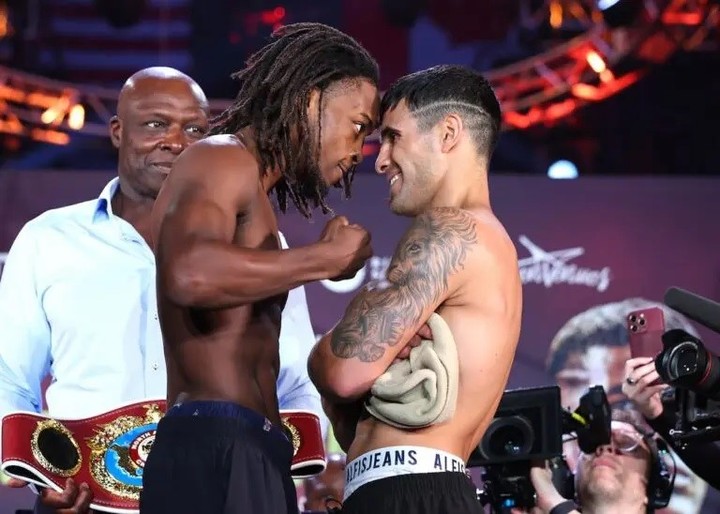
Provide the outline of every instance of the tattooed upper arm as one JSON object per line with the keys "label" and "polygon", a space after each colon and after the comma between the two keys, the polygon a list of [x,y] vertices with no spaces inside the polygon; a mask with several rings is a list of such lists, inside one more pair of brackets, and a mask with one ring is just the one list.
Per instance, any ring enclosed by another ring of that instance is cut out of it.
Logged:
{"label": "tattooed upper arm", "polygon": [[[333,331],[331,342],[333,354],[343,359],[356,358],[364,362],[375,362],[385,356],[386,350],[402,341],[407,342],[426,320],[449,295],[449,278],[464,268],[470,251],[478,242],[474,217],[466,211],[453,208],[439,208],[418,216],[397,247],[387,273],[387,285],[382,288],[366,288],[351,301],[342,320]],[[392,358],[399,352],[399,348],[393,353]]]}

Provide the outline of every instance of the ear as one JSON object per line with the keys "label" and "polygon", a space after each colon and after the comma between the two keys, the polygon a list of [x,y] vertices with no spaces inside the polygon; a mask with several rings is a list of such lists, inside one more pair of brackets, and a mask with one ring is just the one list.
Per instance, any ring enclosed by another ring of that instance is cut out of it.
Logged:
{"label": "ear", "polygon": [[321,95],[321,90],[317,88],[313,88],[310,92],[308,98],[308,120],[315,120],[319,119],[321,104],[320,106],[322,94]]}
{"label": "ear", "polygon": [[119,148],[121,140],[122,123],[118,116],[116,115],[110,119],[109,124],[109,132],[110,138],[112,143],[115,148]]}
{"label": "ear", "polygon": [[463,123],[461,118],[455,114],[450,114],[438,123],[441,148],[442,153],[448,153],[459,144],[463,130]]}

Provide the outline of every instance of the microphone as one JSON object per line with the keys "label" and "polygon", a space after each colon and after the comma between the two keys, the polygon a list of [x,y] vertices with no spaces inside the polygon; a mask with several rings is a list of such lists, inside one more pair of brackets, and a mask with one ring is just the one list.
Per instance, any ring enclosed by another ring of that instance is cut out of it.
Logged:
{"label": "microphone", "polygon": [[669,307],[679,312],[694,321],[720,334],[720,303],[719,303],[677,287],[671,287],[666,292],[664,296],[664,303]]}

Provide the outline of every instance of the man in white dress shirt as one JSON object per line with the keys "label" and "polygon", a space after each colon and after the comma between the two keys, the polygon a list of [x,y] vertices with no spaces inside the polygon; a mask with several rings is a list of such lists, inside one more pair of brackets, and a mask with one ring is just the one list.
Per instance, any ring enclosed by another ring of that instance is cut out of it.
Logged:
{"label": "man in white dress shirt", "polygon": [[[155,259],[147,240],[150,209],[174,159],[189,145],[203,137],[207,129],[207,101],[201,88],[191,78],[172,68],[156,67],[142,70],[128,79],[118,98],[118,114],[110,121],[110,137],[118,152],[118,177],[109,182],[97,199],[49,211],[28,222],[18,235],[9,252],[0,283],[0,416],[14,410],[42,411],[42,380],[50,373],[52,380],[45,394],[49,415],[58,418],[83,418],[112,409],[124,403],[166,396],[166,371],[155,297]],[[303,287],[291,291],[283,313],[280,346],[282,368],[277,382],[280,409],[307,409],[321,414],[319,395],[307,377],[306,359],[315,341]],[[35,512],[86,512],[92,497],[86,485],[69,480],[63,493],[43,490]],[[21,487],[27,484],[14,480],[8,485]]]}

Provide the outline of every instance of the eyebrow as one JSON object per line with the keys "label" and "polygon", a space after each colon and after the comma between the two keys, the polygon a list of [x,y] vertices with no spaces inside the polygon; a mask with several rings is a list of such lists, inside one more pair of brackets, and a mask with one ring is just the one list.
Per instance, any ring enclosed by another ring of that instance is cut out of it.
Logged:
{"label": "eyebrow", "polygon": [[380,134],[381,140],[385,140],[387,138],[391,136],[396,136],[400,135],[400,131],[392,127],[387,126],[382,129]]}
{"label": "eyebrow", "polygon": [[366,123],[368,128],[367,131],[368,134],[372,132],[377,128],[377,124],[373,121],[369,115],[363,112],[360,115]]}
{"label": "eyebrow", "polygon": [[[164,119],[170,117],[174,113],[169,109],[165,110],[156,107],[149,110],[142,112],[142,111],[138,113],[141,118],[162,118]],[[187,114],[187,121],[189,122],[202,121],[205,117],[200,114],[202,113],[189,111],[186,113],[182,113],[180,115]]]}

